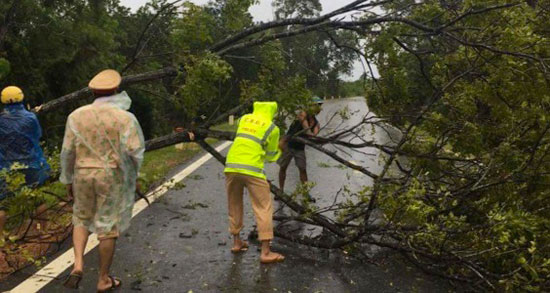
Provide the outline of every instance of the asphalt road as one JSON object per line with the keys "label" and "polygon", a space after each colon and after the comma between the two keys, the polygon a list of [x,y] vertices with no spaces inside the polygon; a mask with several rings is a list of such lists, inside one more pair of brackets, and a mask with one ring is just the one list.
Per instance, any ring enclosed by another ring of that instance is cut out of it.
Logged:
{"label": "asphalt road", "polygon": [[[422,273],[396,256],[386,256],[377,260],[377,265],[352,259],[338,251],[324,251],[296,245],[280,239],[273,240],[273,249],[286,255],[285,262],[273,265],[260,265],[258,243],[253,241],[249,251],[239,255],[230,254],[231,240],[227,231],[226,199],[222,165],[212,159],[183,181],[185,188],[168,192],[157,202],[133,219],[131,228],[119,239],[112,274],[122,277],[124,283],[121,292],[267,292],[446,292],[454,290],[446,281]],[[336,201],[353,200],[352,194],[373,182],[365,175],[342,167],[326,155],[307,148],[309,176],[316,184],[311,193],[319,206],[327,206],[335,201],[334,195],[345,185],[350,188],[350,195],[341,191]],[[327,134],[360,121],[368,112],[363,98],[327,101],[318,119],[323,127],[322,134]],[[376,172],[380,170],[379,153],[371,149],[364,149],[359,152],[336,150],[343,156]],[[97,248],[86,256],[86,271],[79,292],[94,292],[97,279]],[[0,291],[8,290],[33,273],[33,268],[18,273],[0,285]],[[253,229],[254,220],[248,198],[245,197],[245,227],[242,234],[245,238]],[[391,140],[391,133],[364,128],[364,136],[381,141]],[[292,192],[298,180],[298,172],[293,163],[288,170],[286,192]],[[280,228],[298,230],[302,233],[314,235],[320,231],[315,228],[292,223]],[[53,281],[40,292],[65,292],[60,281]],[[277,165],[270,165],[267,169],[269,178],[276,181],[278,170]],[[332,115],[348,107],[349,120]],[[276,203],[277,214],[288,214],[292,212]],[[179,167],[174,173],[186,167]]]}

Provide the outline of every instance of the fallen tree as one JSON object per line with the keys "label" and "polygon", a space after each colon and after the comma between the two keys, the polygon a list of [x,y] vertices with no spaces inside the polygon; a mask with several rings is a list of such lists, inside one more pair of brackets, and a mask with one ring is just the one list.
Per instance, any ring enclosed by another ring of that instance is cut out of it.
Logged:
{"label": "fallen tree", "polygon": [[[550,226],[549,209],[550,126],[548,92],[550,81],[548,73],[548,2],[528,1],[536,10],[520,2],[497,1],[479,4],[467,4],[451,1],[429,3],[358,0],[327,15],[311,18],[295,18],[254,25],[211,46],[208,54],[222,58],[242,49],[264,45],[270,42],[318,31],[330,34],[340,30],[353,32],[359,41],[353,47],[332,37],[333,42],[364,57],[375,87],[366,90],[370,106],[379,114],[378,119],[363,118],[359,124],[316,139],[294,138],[340,163],[369,177],[372,181],[350,206],[345,204],[319,208],[299,202],[272,185],[271,192],[297,213],[295,217],[277,218],[282,221],[299,221],[324,228],[327,237],[313,238],[277,230],[278,236],[303,244],[322,248],[362,250],[366,244],[396,250],[424,270],[448,278],[469,283],[478,290],[543,291],[550,289],[550,240],[547,231]],[[192,127],[200,145],[222,163],[225,159],[203,140],[208,137],[226,140],[234,139],[231,133],[210,130],[208,123],[201,127]],[[344,152],[359,152],[366,148],[375,150],[381,161],[381,172],[375,172],[363,165],[347,160]],[[192,140],[186,133],[169,135],[148,141],[147,149],[152,150]],[[52,111],[86,96],[87,90],[83,89],[37,108],[38,113]],[[369,139],[368,131],[390,132],[390,124],[401,134],[394,141],[382,143]],[[146,74],[126,85],[177,75],[175,69]],[[327,208],[339,215],[337,219],[324,215]],[[361,13],[354,19],[342,17],[349,12]],[[380,76],[375,75],[371,62],[377,66]],[[327,145],[346,151],[331,151]]]}
{"label": "fallen tree", "polygon": [[[91,90],[87,87],[84,88],[69,94],[63,96],[33,108],[32,111],[38,114],[43,114],[54,111],[68,104],[73,103],[91,96]],[[123,77],[121,87],[128,87],[132,85],[137,84],[154,81],[170,77],[176,77],[178,73],[177,69],[173,67],[167,67],[162,69],[145,73],[127,76]]]}

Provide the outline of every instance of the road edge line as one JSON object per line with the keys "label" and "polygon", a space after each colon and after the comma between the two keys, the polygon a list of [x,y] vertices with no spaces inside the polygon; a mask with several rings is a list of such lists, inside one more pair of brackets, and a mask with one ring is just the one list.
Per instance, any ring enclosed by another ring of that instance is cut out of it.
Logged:
{"label": "road edge line", "polygon": [[[37,292],[50,283],[74,263],[74,256],[73,249],[71,248],[53,260],[47,265],[9,291],[5,292],[16,293],[26,293]],[[157,200],[174,186],[195,171],[212,158],[212,154],[206,154],[193,162],[187,167],[172,177],[166,182],[147,194],[147,197],[151,203]],[[134,204],[132,219],[148,207],[147,201],[141,199]],[[96,234],[91,234],[85,250],[85,255],[100,244]],[[227,148],[232,142],[227,141],[216,147],[216,151],[220,152]]]}

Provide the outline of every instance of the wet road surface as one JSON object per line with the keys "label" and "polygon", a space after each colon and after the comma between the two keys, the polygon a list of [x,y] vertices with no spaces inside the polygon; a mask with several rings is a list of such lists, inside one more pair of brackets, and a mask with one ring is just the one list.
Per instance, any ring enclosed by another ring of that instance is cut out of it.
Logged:
{"label": "wet road surface", "polygon": [[[273,265],[260,265],[259,260],[259,243],[252,241],[250,251],[236,255],[230,253],[231,241],[227,231],[227,209],[222,165],[212,159],[184,180],[185,188],[169,191],[159,200],[133,219],[131,226],[119,240],[111,273],[122,278],[124,283],[121,292],[341,292],[448,292],[454,289],[444,280],[423,274],[395,255],[378,259],[376,265],[351,259],[341,252],[312,249],[275,238],[272,249],[287,255],[285,262]],[[371,183],[369,178],[358,172],[341,168],[338,163],[320,153],[307,148],[309,179],[317,183],[311,193],[316,198],[318,206],[327,206],[334,202],[333,195],[339,191],[343,185],[348,185],[351,191],[357,191]],[[367,111],[363,98],[327,102],[318,118],[323,126],[330,120],[330,124],[323,128],[325,135],[345,125],[352,125],[364,117]],[[94,292],[97,279],[97,247],[85,257],[86,264],[85,277],[78,292]],[[380,169],[378,152],[366,149],[363,153],[340,153],[358,164],[367,165],[374,172]],[[33,267],[18,273],[0,285],[0,291],[8,290],[33,273]],[[254,228],[254,220],[248,197],[245,196],[245,227],[242,234],[245,238]],[[298,180],[298,172],[293,163],[288,170],[286,192],[292,192]],[[337,117],[331,119],[332,114],[347,106],[352,113],[357,112],[345,121]],[[53,281],[40,292],[65,292],[60,281]],[[299,229],[302,233],[315,235],[319,230],[307,226],[290,224],[288,229]],[[267,169],[269,178],[276,181],[278,169],[276,165],[270,165]],[[291,214],[277,202],[275,206],[279,214]],[[387,140],[391,138],[377,132],[373,134],[377,140]],[[337,201],[347,200],[346,194],[341,194]],[[175,173],[187,166],[181,166]],[[69,273],[68,269],[61,277]]]}

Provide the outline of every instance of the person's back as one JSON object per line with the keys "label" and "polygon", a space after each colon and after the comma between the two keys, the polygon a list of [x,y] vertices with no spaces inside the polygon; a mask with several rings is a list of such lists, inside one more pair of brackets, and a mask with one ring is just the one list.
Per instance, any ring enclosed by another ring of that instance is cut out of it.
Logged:
{"label": "person's back", "polygon": [[89,233],[97,233],[100,247],[100,256],[99,277],[97,285],[98,292],[106,292],[121,286],[121,280],[108,275],[114,254],[116,239],[129,227],[136,194],[137,177],[145,149],[141,127],[134,115],[128,112],[132,101],[125,92],[117,94],[122,78],[117,71],[109,69],[99,73],[90,81],[89,86],[96,98],[93,104],[81,107],[73,112],[68,118],[60,157],[61,169],[60,181],[67,185],[67,193],[73,197],[73,240],[75,256],[74,268],[64,283],[65,287],[77,289],[83,276],[83,256]]}
{"label": "person's back", "polygon": [[33,147],[39,144],[39,136],[36,118],[33,114],[25,110],[23,104],[17,104],[15,105],[7,105],[0,115],[0,152],[3,159],[0,163],[0,168],[8,168],[14,163],[20,163],[29,166],[34,165],[36,161],[40,161],[42,157],[42,151]]}
{"label": "person's back", "polygon": [[273,102],[255,102],[253,113],[244,115],[240,120],[235,140],[227,156],[225,173],[239,173],[265,179],[264,168],[264,161],[275,162],[281,154],[278,148],[279,133],[279,129],[272,121],[277,109],[277,104]]}
{"label": "person's back", "polygon": [[273,209],[270,192],[270,187],[264,171],[264,161],[275,162],[280,155],[279,144],[279,129],[272,121],[277,111],[277,102],[255,102],[253,113],[241,117],[234,142],[228,154],[224,172],[226,176],[226,189],[228,197],[229,231],[233,236],[234,242],[231,252],[236,253],[246,251],[249,244],[241,240],[240,235],[243,225],[243,192],[245,187],[248,191],[252,201],[252,207],[257,220],[258,238],[261,242],[261,251],[260,262],[265,263],[272,263],[284,260],[284,256],[271,251],[269,244],[273,237]]}
{"label": "person's back", "polygon": [[[13,170],[17,167],[16,171],[25,175],[25,185],[35,187],[44,184],[49,177],[50,169],[39,142],[42,135],[42,131],[38,120],[35,114],[26,110],[24,106],[24,95],[22,90],[15,86],[8,86],[1,91],[1,102],[4,106],[3,110],[0,114],[0,170]],[[0,178],[0,238],[7,218],[5,199],[14,195],[15,190],[9,190],[8,186],[5,182],[4,178]]]}
{"label": "person's back", "polygon": [[67,124],[75,135],[75,143],[74,148],[76,159],[75,164],[75,168],[117,168],[123,165],[124,156],[129,142],[128,138],[132,135],[129,132],[134,124],[135,117],[130,113],[103,98],[98,98],[93,104],[84,106],[76,110],[69,116]]}
{"label": "person's back", "polygon": [[19,92],[21,96],[21,101],[17,101],[13,103],[9,103],[3,99],[5,106],[3,110],[0,114],[0,169],[10,169],[15,163],[19,164],[19,168],[26,176],[26,184],[31,185],[35,184],[42,185],[49,176],[49,172],[50,168],[44,155],[40,144],[40,140],[42,133],[39,122],[35,114],[26,110],[22,101],[23,94],[19,88],[15,87],[8,87],[3,92],[3,97],[9,97],[10,90]]}

